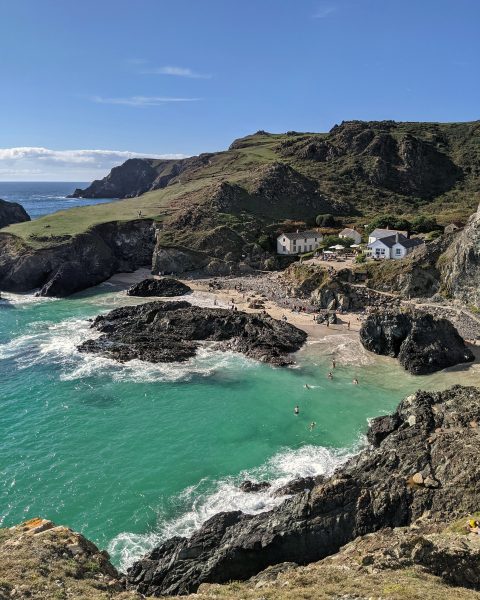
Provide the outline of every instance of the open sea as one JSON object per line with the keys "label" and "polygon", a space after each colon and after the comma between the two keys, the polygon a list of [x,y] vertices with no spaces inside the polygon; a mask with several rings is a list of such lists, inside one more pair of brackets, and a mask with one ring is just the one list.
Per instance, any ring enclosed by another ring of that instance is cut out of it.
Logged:
{"label": "open sea", "polygon": [[[247,494],[237,488],[243,479],[270,480],[274,489],[293,477],[329,473],[364,445],[368,418],[392,411],[403,397],[419,388],[442,389],[454,383],[480,383],[477,364],[426,377],[416,378],[405,373],[394,360],[368,354],[355,339],[340,332],[309,344],[296,355],[297,363],[293,368],[276,368],[204,345],[196,358],[182,364],[155,365],[134,361],[123,365],[94,355],[80,354],[75,346],[92,335],[89,319],[118,306],[139,302],[126,296],[125,289],[118,283],[107,282],[68,299],[48,299],[25,295],[5,294],[0,306],[0,526],[9,526],[38,515],[75,528],[110,552],[113,562],[122,569],[162,540],[173,535],[187,535],[218,511],[239,509],[251,513],[267,510],[280,501],[270,490]],[[47,192],[43,185],[24,202],[43,204]],[[196,291],[190,300],[200,305],[212,302],[208,295]],[[327,378],[333,356],[337,363],[333,381]],[[296,403],[301,408],[298,417],[292,412]],[[352,385],[353,377],[359,378],[360,385]],[[317,425],[311,432],[309,425],[314,420]],[[0,185],[0,197],[7,197]]]}
{"label": "open sea", "polygon": [[26,210],[29,215],[33,219],[61,210],[81,206],[111,202],[111,199],[77,199],[67,198],[67,195],[73,193],[76,188],[84,188],[90,184],[86,182],[0,182],[0,199],[20,203]]}

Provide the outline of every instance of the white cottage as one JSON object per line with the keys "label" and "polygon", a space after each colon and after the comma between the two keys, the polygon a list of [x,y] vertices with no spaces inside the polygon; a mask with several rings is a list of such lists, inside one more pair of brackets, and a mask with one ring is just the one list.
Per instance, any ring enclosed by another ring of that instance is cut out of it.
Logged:
{"label": "white cottage", "polygon": [[402,259],[416,247],[423,244],[423,240],[416,238],[407,238],[403,235],[397,232],[395,235],[380,238],[368,244],[367,249],[372,258],[383,259]]}
{"label": "white cottage", "polygon": [[350,228],[345,228],[339,233],[339,237],[343,239],[344,239],[348,238],[353,239],[355,244],[360,244],[361,242],[361,234],[354,229]]}
{"label": "white cottage", "polygon": [[368,243],[371,244],[377,240],[397,234],[403,235],[406,239],[408,236],[408,231],[397,230],[386,228],[387,229],[377,228],[372,231],[369,235],[368,239]]}
{"label": "white cottage", "polygon": [[293,255],[310,252],[316,250],[319,246],[323,238],[322,234],[316,231],[306,231],[300,232],[299,231],[292,233],[283,233],[277,237],[277,253],[283,255]]}

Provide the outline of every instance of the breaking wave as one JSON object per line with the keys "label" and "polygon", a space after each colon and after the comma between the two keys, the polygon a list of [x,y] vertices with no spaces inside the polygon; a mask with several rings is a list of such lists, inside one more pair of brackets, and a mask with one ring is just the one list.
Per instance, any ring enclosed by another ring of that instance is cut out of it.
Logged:
{"label": "breaking wave", "polygon": [[[175,536],[189,536],[205,522],[219,512],[239,510],[247,514],[256,514],[270,510],[279,505],[288,496],[276,495],[277,490],[288,482],[296,478],[323,474],[329,476],[342,464],[357,452],[365,442],[363,437],[352,449],[331,449],[320,446],[307,445],[297,449],[285,449],[276,454],[262,466],[254,469],[243,471],[237,476],[214,481],[203,479],[194,486],[188,487],[171,500],[172,507],[176,507],[176,516],[168,518],[162,513],[158,515],[157,525],[153,531],[142,534],[127,532],[120,533],[109,544],[108,551],[119,568],[124,572],[141,556],[168,538]],[[247,479],[255,482],[268,481],[272,486],[259,492],[243,492],[238,485]]]}

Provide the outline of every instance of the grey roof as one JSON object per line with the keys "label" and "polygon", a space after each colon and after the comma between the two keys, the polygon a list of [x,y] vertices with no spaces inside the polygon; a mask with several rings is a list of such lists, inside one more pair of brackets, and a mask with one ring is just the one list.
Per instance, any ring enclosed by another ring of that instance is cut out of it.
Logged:
{"label": "grey roof", "polygon": [[346,235],[348,238],[349,234],[353,234],[360,235],[355,229],[349,228],[345,228],[339,234],[339,236]]}
{"label": "grey roof", "polygon": [[[424,243],[420,238],[407,238],[403,235],[398,233],[390,236],[381,238],[375,241],[379,241],[387,247],[391,248],[397,243],[407,249],[420,245]],[[372,244],[367,245],[371,246]]]}
{"label": "grey roof", "polygon": [[388,237],[397,233],[401,234],[405,237],[407,237],[407,231],[389,229],[375,228],[369,235],[369,237],[376,237],[377,239],[381,238]]}
{"label": "grey roof", "polygon": [[295,232],[283,233],[278,237],[285,237],[291,240],[295,240],[314,237],[322,237],[322,233],[315,231],[304,231],[302,232]]}

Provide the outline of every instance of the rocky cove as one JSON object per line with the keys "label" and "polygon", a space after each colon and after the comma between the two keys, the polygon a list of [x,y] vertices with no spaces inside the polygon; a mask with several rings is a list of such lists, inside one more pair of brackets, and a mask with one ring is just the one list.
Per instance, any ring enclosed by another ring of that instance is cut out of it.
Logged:
{"label": "rocky cove", "polygon": [[375,591],[380,581],[401,581],[406,593],[431,593],[440,598],[474,598],[480,585],[478,536],[466,534],[465,520],[478,510],[480,476],[477,458],[480,447],[480,393],[477,388],[456,386],[443,392],[418,392],[405,398],[394,413],[372,420],[367,435],[371,445],[341,467],[330,477],[318,480],[310,489],[290,489],[291,496],[276,508],[255,516],[232,512],[215,515],[189,538],[173,537],[136,562],[126,576],[120,574],[92,543],[70,529],[39,519],[2,531],[0,537],[0,590],[23,597],[26,588],[29,597],[36,599],[48,597],[58,585],[75,592],[79,597],[134,598],[196,593],[201,599],[220,593],[225,598],[269,596],[282,589],[292,597],[311,586],[317,598],[327,598],[328,594],[362,590],[361,599]]}

